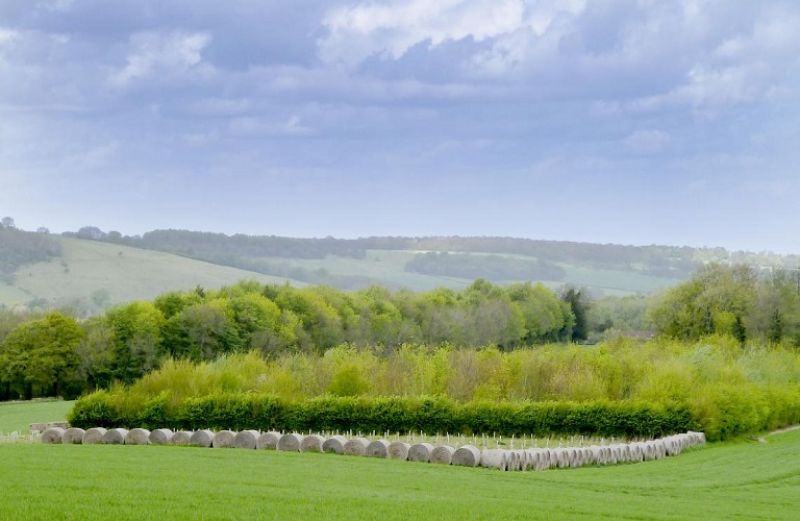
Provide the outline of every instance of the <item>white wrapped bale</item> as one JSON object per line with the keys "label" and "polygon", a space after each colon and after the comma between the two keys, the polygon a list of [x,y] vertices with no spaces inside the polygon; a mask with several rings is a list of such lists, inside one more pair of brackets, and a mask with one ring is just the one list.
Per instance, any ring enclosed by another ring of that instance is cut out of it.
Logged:
{"label": "white wrapped bale", "polygon": [[115,429],[110,429],[103,435],[102,440],[102,444],[124,444],[128,433],[127,429],[119,428],[113,428]]}
{"label": "white wrapped bale", "polygon": [[187,446],[192,444],[192,437],[195,433],[192,431],[188,431],[182,430],[174,433],[171,438],[169,442],[170,444],[178,446]]}
{"label": "white wrapped bale", "polygon": [[170,443],[174,435],[173,431],[169,429],[161,428],[163,429],[156,429],[150,432],[149,439],[150,444],[155,445],[165,445]]}
{"label": "white wrapped bale", "polygon": [[450,465],[454,454],[456,449],[454,447],[447,445],[441,445],[434,448],[430,456],[430,462],[437,464]]}
{"label": "white wrapped bale", "polygon": [[256,448],[259,449],[276,450],[279,441],[282,433],[275,431],[269,431],[261,434],[257,440]]}
{"label": "white wrapped bale", "polygon": [[235,435],[233,444],[235,448],[248,449],[256,449],[258,439],[260,435],[259,431],[253,430],[242,430]]}
{"label": "white wrapped bale", "polygon": [[97,444],[102,443],[103,436],[106,434],[107,430],[101,427],[97,427],[88,429],[84,435],[83,444]]}
{"label": "white wrapped bale", "polygon": [[366,449],[366,456],[371,457],[387,459],[389,454],[388,452],[389,442],[383,439],[379,439],[369,443]]}
{"label": "white wrapped bale", "polygon": [[322,451],[326,453],[340,454],[344,454],[344,447],[348,440],[343,436],[336,435],[330,437],[324,441],[322,447]]}
{"label": "white wrapped bale", "polygon": [[236,434],[235,432],[228,430],[221,430],[214,434],[212,441],[212,448],[233,448]]}
{"label": "white wrapped bale", "polygon": [[453,454],[451,463],[458,466],[477,467],[480,463],[481,452],[478,448],[472,445],[466,445],[457,449]]}
{"label": "white wrapped bale", "polygon": [[366,451],[369,444],[369,441],[366,439],[361,437],[357,437],[349,440],[344,444],[344,454],[347,455],[362,456],[366,455]]}
{"label": "white wrapped bale", "polygon": [[129,431],[126,436],[125,441],[125,445],[149,445],[150,431],[145,429],[138,428],[134,428]]}
{"label": "white wrapped bale", "polygon": [[287,433],[281,436],[276,447],[278,451],[295,452],[299,452],[302,439],[301,435],[296,433]]}
{"label": "white wrapped bale", "polygon": [[480,463],[480,467],[491,468],[505,471],[508,467],[507,451],[503,449],[485,449],[481,452]]}
{"label": "white wrapped bale", "polygon": [[391,459],[395,459],[404,461],[408,459],[408,456],[410,448],[410,444],[403,442],[399,441],[395,441],[390,443],[388,448],[389,458]]}
{"label": "white wrapped bale", "polygon": [[420,462],[424,462],[426,463],[430,461],[431,454],[434,448],[432,444],[428,443],[420,443],[412,445],[409,449],[408,456],[408,461]]}
{"label": "white wrapped bale", "polygon": [[300,445],[300,452],[316,452],[318,453],[323,451],[323,444],[325,443],[326,439],[322,436],[315,434],[311,434],[303,438]]}
{"label": "white wrapped bale", "polygon": [[62,444],[63,440],[66,430],[60,427],[50,427],[44,431],[41,437],[42,443],[47,444]]}
{"label": "white wrapped bale", "polygon": [[67,444],[82,444],[85,435],[85,431],[80,428],[72,427],[67,429],[66,429],[62,438],[62,443]]}
{"label": "white wrapped bale", "polygon": [[200,447],[207,448],[211,447],[213,442],[214,436],[214,431],[205,429],[195,431],[191,436],[190,441],[191,445]]}

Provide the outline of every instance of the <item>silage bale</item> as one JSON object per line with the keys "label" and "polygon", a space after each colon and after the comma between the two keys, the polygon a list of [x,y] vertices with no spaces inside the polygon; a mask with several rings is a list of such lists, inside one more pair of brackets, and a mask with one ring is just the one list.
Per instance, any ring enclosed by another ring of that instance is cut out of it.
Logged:
{"label": "silage bale", "polygon": [[97,444],[102,443],[102,438],[107,432],[105,428],[99,427],[88,429],[84,435],[83,440],[83,444]]}
{"label": "silage bale", "polygon": [[479,449],[472,445],[466,445],[457,449],[453,454],[451,463],[454,465],[461,466],[475,467],[479,465],[481,453]]}
{"label": "silage bale", "polygon": [[413,445],[409,448],[408,457],[408,461],[420,462],[424,462],[426,463],[430,461],[431,454],[434,448],[432,444],[428,443],[418,443]]}
{"label": "silage bale", "polygon": [[192,444],[192,437],[195,433],[192,431],[188,431],[182,430],[174,433],[169,441],[170,444],[180,446],[187,446]]}
{"label": "silage bale", "polygon": [[190,445],[207,448],[211,447],[213,442],[214,436],[214,431],[205,429],[195,431],[191,436],[190,441]]}
{"label": "silage bale", "polygon": [[388,452],[389,442],[383,439],[379,439],[369,443],[366,449],[366,456],[370,457],[381,458],[385,459],[388,458]]}
{"label": "silage bale", "polygon": [[447,445],[441,445],[436,447],[435,447],[431,453],[430,458],[431,463],[439,464],[450,465],[454,454],[456,449],[454,447]]}
{"label": "silage bale", "polygon": [[348,440],[343,436],[336,435],[330,437],[324,441],[322,447],[322,451],[326,453],[344,454],[344,446]]}
{"label": "silage bale", "polygon": [[216,433],[215,432],[212,442],[212,448],[233,448],[236,434],[235,432],[228,430],[222,430]]}
{"label": "silage bale", "polygon": [[85,431],[80,428],[72,427],[67,429],[66,429],[62,438],[62,443],[67,444],[82,444],[85,435]]}
{"label": "silage bale", "polygon": [[260,435],[259,431],[253,430],[242,430],[235,435],[233,444],[235,448],[248,449],[256,449],[258,439]]}
{"label": "silage bale", "polygon": [[42,443],[47,444],[61,444],[66,430],[60,427],[50,427],[45,430],[42,435],[41,438]]}
{"label": "silage bale", "polygon": [[278,442],[281,436],[281,433],[276,431],[268,431],[270,432],[263,433],[258,437],[256,445],[256,449],[264,449],[273,450],[277,449]]}
{"label": "silage bale", "polygon": [[134,428],[129,431],[126,436],[125,441],[125,445],[148,445],[149,441],[150,431],[145,429],[139,428]]}
{"label": "silage bale", "polygon": [[113,428],[115,429],[110,429],[103,435],[102,440],[102,444],[124,444],[128,433],[127,429],[119,428]]}
{"label": "silage bale", "polygon": [[280,437],[276,448],[278,451],[295,452],[299,452],[302,439],[301,435],[294,433],[287,433]]}
{"label": "silage bale", "polygon": [[300,447],[300,452],[323,452],[323,445],[326,440],[323,436],[315,434],[311,434],[304,437],[301,442]]}
{"label": "silage bale", "polygon": [[480,467],[493,468],[505,471],[507,468],[508,462],[507,455],[507,451],[503,449],[485,449],[481,452],[480,461]]}
{"label": "silage bale", "polygon": [[388,448],[389,458],[391,459],[395,459],[404,461],[408,459],[410,444],[403,442],[399,441],[395,441],[390,443]]}
{"label": "silage bale", "polygon": [[361,437],[357,437],[349,440],[345,443],[343,448],[344,454],[348,455],[363,456],[366,454],[366,449],[370,442],[366,439]]}
{"label": "silage bale", "polygon": [[150,432],[149,439],[150,444],[155,445],[164,445],[170,443],[174,435],[173,431],[169,429],[161,428],[163,429],[156,429]]}

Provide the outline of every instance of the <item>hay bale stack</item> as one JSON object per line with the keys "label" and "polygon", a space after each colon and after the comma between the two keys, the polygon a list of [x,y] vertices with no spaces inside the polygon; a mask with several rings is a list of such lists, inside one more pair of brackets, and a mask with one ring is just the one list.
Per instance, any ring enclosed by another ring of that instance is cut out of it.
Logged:
{"label": "hay bale stack", "polygon": [[299,452],[302,439],[302,435],[295,433],[287,433],[280,437],[276,448],[278,451],[295,452]]}
{"label": "hay bale stack", "polygon": [[258,439],[260,435],[259,431],[253,430],[244,430],[235,434],[233,445],[235,448],[248,449],[256,449]]}
{"label": "hay bale stack", "polygon": [[431,454],[434,448],[432,444],[428,443],[420,443],[412,445],[409,449],[408,456],[408,461],[421,462],[426,462],[426,463],[430,461]]}
{"label": "hay bale stack", "polygon": [[484,449],[481,454],[480,459],[480,467],[499,469],[504,471],[508,469],[507,452],[503,449]]}
{"label": "hay bale stack", "polygon": [[107,433],[106,429],[101,427],[88,429],[84,435],[83,440],[83,444],[97,444],[102,443],[102,438]]}
{"label": "hay bale stack", "polygon": [[125,441],[125,445],[149,445],[150,431],[145,429],[138,428],[134,428],[127,433]]}
{"label": "hay bale stack", "polygon": [[389,454],[388,452],[389,442],[383,439],[379,439],[369,443],[366,449],[366,456],[371,457],[387,459]]}
{"label": "hay bale stack", "polygon": [[72,427],[67,429],[66,429],[62,438],[62,443],[67,444],[82,444],[85,433],[84,429]]}
{"label": "hay bale stack", "polygon": [[472,445],[466,445],[457,449],[453,454],[451,464],[459,466],[477,467],[480,463],[480,458],[481,454],[479,449]]}
{"label": "hay bale stack", "polygon": [[192,431],[186,431],[182,430],[174,433],[169,442],[170,444],[180,446],[187,446],[192,444],[192,437],[195,433]]}
{"label": "hay bale stack", "polygon": [[391,459],[395,459],[404,461],[408,459],[408,455],[410,447],[410,444],[403,442],[399,441],[395,441],[390,443],[388,448],[389,458]]}
{"label": "hay bale stack", "polygon": [[109,429],[103,436],[102,441],[103,444],[124,444],[128,433],[127,429],[119,428]]}
{"label": "hay bale stack", "polygon": [[278,442],[281,436],[281,433],[276,431],[270,431],[260,435],[257,440],[256,447],[258,449],[264,449],[273,450],[277,449]]}
{"label": "hay bale stack", "polygon": [[330,437],[324,441],[322,447],[322,451],[326,453],[344,454],[344,446],[348,440],[344,436],[340,436],[336,435]]}
{"label": "hay bale stack", "polygon": [[344,445],[344,454],[349,455],[363,456],[366,454],[366,450],[369,444],[368,440],[360,437],[356,437],[347,441]]}
{"label": "hay bale stack", "polygon": [[208,448],[212,446],[214,435],[213,431],[205,429],[196,431],[191,435],[190,440],[190,445],[201,447]]}
{"label": "hay bale stack", "polygon": [[169,429],[156,429],[150,432],[149,439],[150,444],[155,445],[165,445],[171,442],[174,435],[173,431]]}
{"label": "hay bale stack", "polygon": [[454,454],[456,449],[454,447],[447,445],[441,445],[436,447],[435,447],[431,453],[430,458],[431,463],[439,464],[450,465]]}
{"label": "hay bale stack", "polygon": [[316,452],[318,453],[323,451],[323,445],[326,440],[323,436],[315,434],[311,434],[303,438],[300,445],[300,452]]}
{"label": "hay bale stack", "polygon": [[60,427],[50,427],[44,431],[41,437],[42,443],[49,444],[61,444],[66,430]]}

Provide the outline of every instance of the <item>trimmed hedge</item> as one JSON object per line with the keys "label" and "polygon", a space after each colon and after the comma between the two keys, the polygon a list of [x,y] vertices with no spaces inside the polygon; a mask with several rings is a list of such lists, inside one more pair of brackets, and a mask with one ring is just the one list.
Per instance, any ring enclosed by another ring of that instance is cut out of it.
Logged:
{"label": "trimmed hedge", "polygon": [[247,429],[293,431],[422,432],[428,434],[446,433],[517,435],[580,434],[606,436],[651,437],[666,435],[699,428],[688,406],[678,404],[663,406],[640,402],[617,401],[573,402],[459,403],[440,397],[407,398],[403,397],[367,398],[323,397],[294,402],[281,400],[273,396],[252,394],[236,394],[214,395],[189,399],[176,406],[170,406],[165,395],[139,404],[126,402],[125,398],[101,391],[79,399],[70,414],[69,423],[80,428],[103,427],[195,429]]}

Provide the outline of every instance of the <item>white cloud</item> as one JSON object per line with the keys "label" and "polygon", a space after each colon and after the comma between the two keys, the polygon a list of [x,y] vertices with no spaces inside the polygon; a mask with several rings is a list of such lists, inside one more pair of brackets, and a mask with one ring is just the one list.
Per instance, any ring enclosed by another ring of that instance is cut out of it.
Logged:
{"label": "white cloud", "polygon": [[173,75],[182,73],[192,69],[209,70],[210,66],[204,63],[202,53],[211,41],[211,35],[198,32],[193,33],[177,32],[164,33],[146,32],[133,35],[130,40],[132,51],[128,56],[126,66],[112,74],[110,79],[113,85],[124,86],[135,80],[161,73],[168,75]]}
{"label": "white cloud", "polygon": [[654,129],[641,129],[632,133],[622,141],[628,151],[638,154],[651,154],[661,152],[670,144],[671,138],[669,134],[663,131]]}

